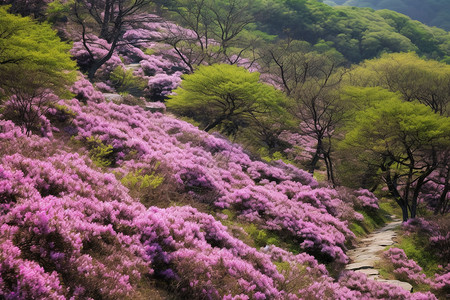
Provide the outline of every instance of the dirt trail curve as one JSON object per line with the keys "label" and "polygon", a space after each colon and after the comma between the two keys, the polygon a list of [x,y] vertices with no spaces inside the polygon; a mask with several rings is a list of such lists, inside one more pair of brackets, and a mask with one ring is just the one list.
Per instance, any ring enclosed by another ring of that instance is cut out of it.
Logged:
{"label": "dirt trail curve", "polygon": [[409,291],[412,291],[412,287],[409,283],[396,280],[387,280],[380,278],[378,270],[374,266],[380,259],[380,252],[386,247],[394,244],[394,239],[397,235],[394,229],[401,224],[401,220],[395,220],[389,223],[384,227],[375,231],[365,238],[360,241],[361,245],[357,248],[348,251],[347,255],[349,256],[351,263],[346,266],[346,269],[366,274],[371,279],[399,286]]}

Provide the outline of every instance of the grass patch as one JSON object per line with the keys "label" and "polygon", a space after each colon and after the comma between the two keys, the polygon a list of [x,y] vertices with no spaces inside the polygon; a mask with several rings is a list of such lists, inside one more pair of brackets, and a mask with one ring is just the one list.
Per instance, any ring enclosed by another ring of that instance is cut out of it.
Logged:
{"label": "grass patch", "polygon": [[349,225],[349,228],[356,236],[361,237],[366,235],[367,233],[367,231],[359,224],[358,223],[360,222],[354,222]]}
{"label": "grass patch", "polygon": [[402,213],[401,209],[397,203],[393,200],[385,198],[381,198],[379,202],[380,211],[381,210],[385,212],[385,214],[392,216],[393,215],[394,215],[400,218],[402,217]]}
{"label": "grass patch", "polygon": [[385,225],[389,218],[387,217],[388,213],[384,210],[380,208],[379,210],[373,211],[356,211],[363,215],[364,219],[363,221],[359,221],[350,223],[349,228],[356,236],[361,237],[365,236],[376,229],[381,227]]}
{"label": "grass patch", "polygon": [[394,246],[404,250],[406,254],[409,259],[413,259],[423,270],[427,277],[433,277],[438,270],[438,265],[440,264],[439,259],[432,251],[427,250],[429,242],[427,237],[423,237],[416,234],[412,234],[409,236],[403,236],[399,238],[398,245]]}
{"label": "grass patch", "polygon": [[282,232],[268,230],[259,228],[256,224],[237,221],[237,213],[234,211],[229,209],[225,209],[220,212],[228,217],[220,220],[223,225],[227,226],[233,235],[251,247],[260,248],[269,245],[273,245],[286,250],[294,254],[298,254],[303,252],[299,246],[300,242],[291,236],[283,234]]}

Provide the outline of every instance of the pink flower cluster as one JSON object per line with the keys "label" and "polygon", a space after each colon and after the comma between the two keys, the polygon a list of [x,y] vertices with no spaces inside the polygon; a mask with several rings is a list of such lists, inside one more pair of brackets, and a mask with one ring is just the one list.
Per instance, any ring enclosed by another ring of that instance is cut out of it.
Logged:
{"label": "pink flower cluster", "polygon": [[354,192],[357,197],[358,203],[361,207],[366,208],[379,209],[378,200],[378,199],[373,193],[366,189],[360,189]]}
{"label": "pink flower cluster", "polygon": [[422,284],[429,285],[436,295],[448,295],[450,291],[450,264],[445,267],[439,266],[440,268],[433,278],[429,278],[422,272],[422,268],[413,260],[408,258],[403,250],[398,248],[390,248],[389,250],[383,253],[384,258],[392,265],[394,269],[393,271],[397,278],[401,280],[406,281],[414,285],[418,285]]}
{"label": "pink flower cluster", "polygon": [[[74,42],[73,47],[71,53],[75,58],[82,71],[87,71],[93,62],[93,59],[89,53],[84,46],[82,41],[80,40]],[[106,56],[111,46],[107,41],[98,37],[94,35],[89,35],[88,37],[87,44],[94,57],[95,60],[98,60]],[[97,75],[98,75],[106,79],[111,71],[112,72],[116,67],[121,66],[123,67],[123,63],[117,53],[113,53],[112,57],[98,70]]]}
{"label": "pink flower cluster", "polygon": [[394,270],[394,274],[401,280],[409,282],[416,285],[421,284],[431,284],[431,282],[422,271],[422,269],[413,259],[408,259],[403,249],[395,248],[391,248],[383,253],[384,258],[393,266]]}
{"label": "pink flower cluster", "polygon": [[[99,102],[103,102],[104,98],[101,92],[96,90],[95,89],[91,82],[86,79],[83,76],[82,78],[74,83],[71,88],[70,91],[75,94],[75,98],[85,103],[89,100],[90,101]],[[99,87],[103,87],[107,85],[105,84],[101,85]]]}
{"label": "pink flower cluster", "polygon": [[345,271],[340,275],[338,283],[342,286],[344,286],[354,291],[361,292],[357,299],[404,299],[427,300],[438,300],[431,292],[421,293],[418,292],[413,294],[400,287],[368,279],[366,275],[360,272],[349,271]]}

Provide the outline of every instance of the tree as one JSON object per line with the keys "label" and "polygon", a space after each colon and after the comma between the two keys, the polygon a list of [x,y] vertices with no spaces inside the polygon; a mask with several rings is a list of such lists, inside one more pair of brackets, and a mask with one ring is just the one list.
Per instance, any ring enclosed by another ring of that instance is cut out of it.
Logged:
{"label": "tree", "polygon": [[339,97],[336,92],[338,88],[345,70],[338,67],[339,61],[334,57],[312,51],[313,49],[307,42],[289,41],[280,41],[278,45],[265,49],[261,57],[265,58],[264,66],[269,74],[275,75],[272,79],[296,102],[292,112],[302,124],[298,129],[299,134],[310,137],[316,141],[315,150],[310,161],[307,166],[309,172],[313,174],[319,161],[323,160],[326,166],[328,179],[335,185],[333,166],[331,155],[332,150],[331,141],[334,131],[344,116],[344,111],[341,105]]}
{"label": "tree", "polygon": [[[174,19],[183,27],[190,30],[191,34],[187,34],[179,30],[170,31],[166,41],[173,46],[175,50],[183,61],[187,64],[192,73],[195,67],[205,61],[209,63],[215,63],[226,62],[232,64],[236,63],[246,49],[251,47],[251,43],[239,43],[239,39],[249,24],[253,23],[253,18],[250,11],[253,6],[253,1],[235,0],[176,0],[174,1],[164,2]],[[244,46],[236,52],[229,50],[237,45]]]}
{"label": "tree", "polygon": [[352,151],[358,159],[364,161],[369,165],[376,166],[379,171],[379,175],[386,184],[390,193],[402,210],[403,220],[416,217],[419,194],[432,173],[440,167],[439,156],[444,153],[450,144],[450,119],[438,115],[425,105],[415,102],[405,102],[395,97],[390,99],[378,102],[357,113],[354,120],[349,123],[349,130],[342,143],[343,149]]}
{"label": "tree", "polygon": [[20,14],[23,16],[32,16],[37,19],[43,18],[45,14],[45,10],[47,6],[52,0],[0,0],[0,5],[11,5],[9,12],[15,14]]}
{"label": "tree", "polygon": [[[88,70],[88,76],[92,81],[98,69],[111,58],[115,50],[120,44],[127,44],[122,38],[126,28],[139,23],[152,21],[154,17],[147,14],[141,14],[150,6],[151,0],[77,0],[72,3],[73,13],[76,23],[80,25],[81,29],[81,39],[86,50],[90,55],[92,62]],[[92,35],[98,35],[99,39],[104,39],[108,44],[108,48],[106,54],[98,58],[94,53],[93,48],[97,46],[95,41],[92,39]]]}
{"label": "tree", "polygon": [[3,6],[0,10],[0,84],[3,99],[7,99],[10,111],[17,112],[18,121],[30,132],[41,114],[44,107],[52,98],[48,96],[53,93],[62,97],[70,95],[66,87],[75,80],[75,63],[71,59],[69,52],[71,45],[61,41],[54,31],[46,24],[40,24],[27,17],[20,17],[7,13],[7,7]]}
{"label": "tree", "polygon": [[223,64],[217,64],[209,66],[200,66],[193,74],[185,75],[180,87],[174,91],[175,95],[170,97],[167,107],[178,113],[192,118],[199,122],[206,132],[218,127],[223,133],[234,134],[241,128],[255,126],[259,123],[265,123],[264,119],[270,116],[279,116],[285,113],[286,100],[283,94],[272,86],[259,82],[260,74],[256,72],[252,73],[241,67]]}
{"label": "tree", "polygon": [[384,54],[381,58],[366,61],[349,74],[349,81],[351,85],[366,86],[379,86],[394,92],[400,92],[404,101],[418,101],[432,108],[433,111],[442,115],[448,115],[450,102],[450,66],[446,64],[431,60],[423,60],[413,53]]}

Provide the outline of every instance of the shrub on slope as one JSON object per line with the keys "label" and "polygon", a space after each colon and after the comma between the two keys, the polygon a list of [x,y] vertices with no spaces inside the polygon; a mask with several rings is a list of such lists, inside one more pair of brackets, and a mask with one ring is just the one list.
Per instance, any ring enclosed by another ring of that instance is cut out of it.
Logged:
{"label": "shrub on slope", "polygon": [[[271,247],[258,251],[230,235],[225,227],[211,216],[200,212],[190,207],[148,208],[129,197],[126,190],[114,175],[98,171],[87,156],[67,152],[68,148],[57,140],[24,135],[20,129],[7,121],[0,121],[0,198],[1,202],[0,229],[0,295],[7,299],[41,298],[54,299],[77,298],[110,299],[139,297],[143,288],[137,287],[145,277],[168,282],[175,293],[195,298],[224,299],[298,299],[306,289],[311,296],[323,299],[322,295],[338,298],[358,298],[361,292],[340,286],[329,277],[324,266],[319,265],[314,258],[306,254],[295,256],[280,249]],[[71,108],[79,125],[85,111],[109,107],[91,103],[84,108],[73,102]],[[296,268],[309,270],[296,277],[296,282],[288,288],[291,274],[298,273]],[[281,168],[274,168],[270,174],[294,179],[294,173],[275,173]],[[141,110],[112,105],[122,111],[128,109],[138,116],[146,115]],[[101,117],[121,116],[119,111],[105,111]],[[148,114],[149,120],[156,121],[166,117]],[[327,207],[313,210],[325,216]],[[408,292],[393,291],[392,293],[408,297]],[[173,136],[173,147],[182,146]],[[152,153],[136,152],[144,158]],[[262,175],[255,167],[254,178]],[[119,169],[125,169],[128,165],[123,162]],[[288,262],[278,267],[274,262]],[[101,118],[92,112],[90,118]],[[172,128],[181,122],[173,120]],[[164,163],[170,163],[158,157]]]}
{"label": "shrub on slope", "polygon": [[[142,169],[160,162],[181,190],[192,194],[218,208],[231,208],[239,212],[241,220],[255,223],[266,229],[280,232],[297,241],[302,248],[327,260],[346,261],[345,245],[355,237],[348,228],[345,220],[340,220],[341,214],[339,209],[348,205],[339,199],[336,191],[326,188],[318,188],[314,179],[306,172],[278,161],[272,165],[253,160],[238,146],[218,137],[206,134],[189,124],[163,115],[144,112],[141,108],[107,103],[91,103],[87,106],[82,106],[76,101],[72,101],[69,108],[78,115],[73,120],[78,132],[77,139],[84,140],[93,137],[100,139],[106,145],[112,145],[119,173],[126,174],[132,170]],[[358,218],[353,212],[348,218]]]}

